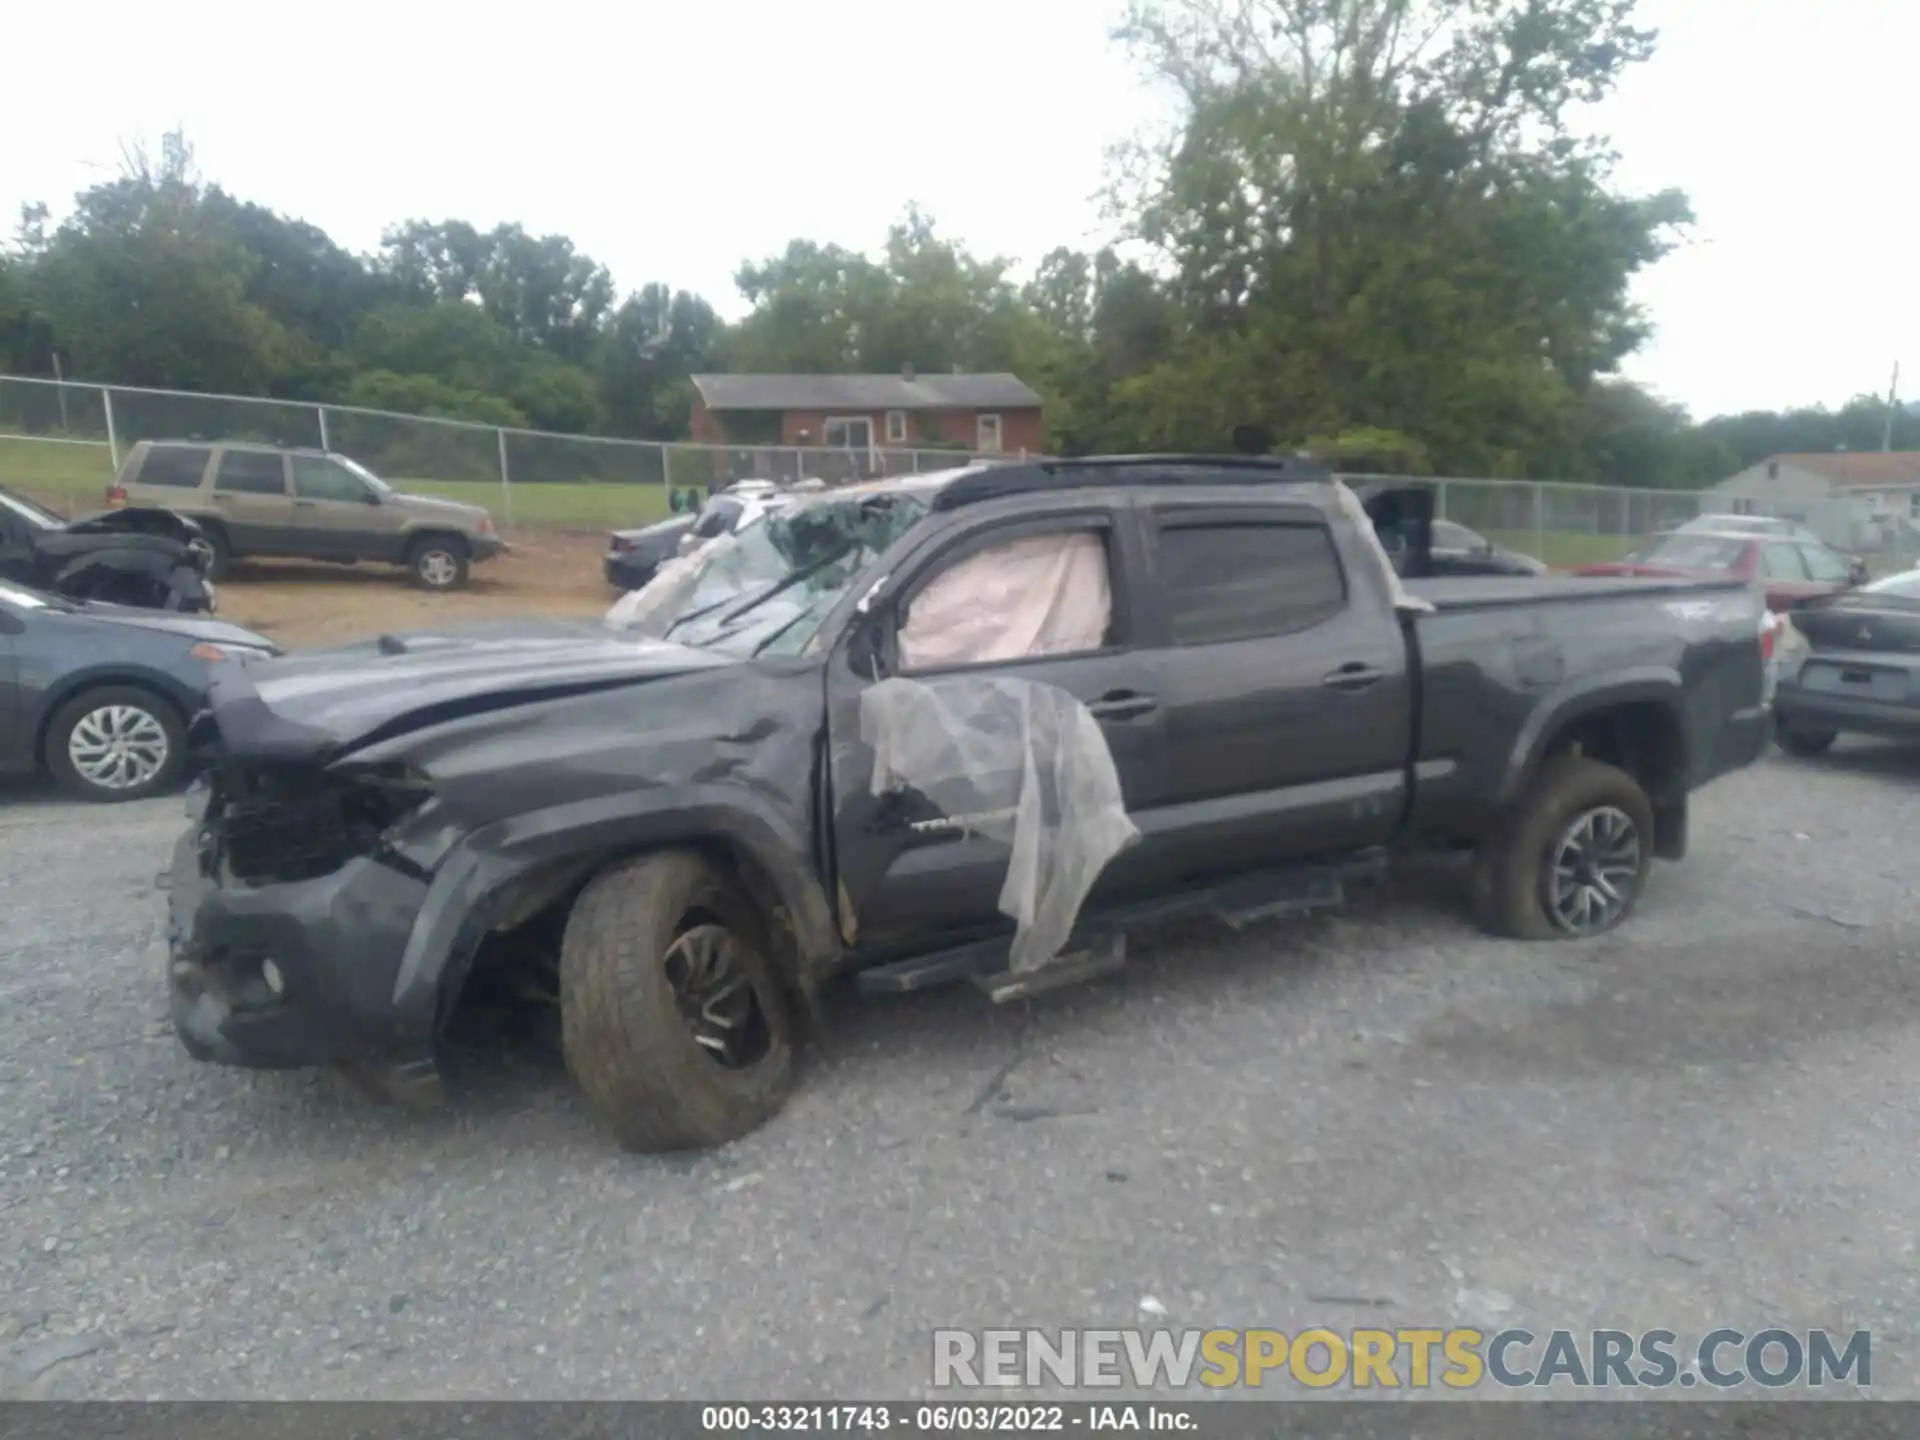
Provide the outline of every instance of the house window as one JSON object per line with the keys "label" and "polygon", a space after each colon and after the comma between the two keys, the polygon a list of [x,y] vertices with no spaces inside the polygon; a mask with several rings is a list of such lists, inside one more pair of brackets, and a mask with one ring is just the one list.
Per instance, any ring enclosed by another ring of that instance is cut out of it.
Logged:
{"label": "house window", "polygon": [[851,417],[829,417],[823,423],[823,438],[825,445],[831,448],[857,450],[873,450],[873,429],[870,416]]}
{"label": "house window", "polygon": [[886,413],[886,433],[887,443],[891,445],[901,445],[907,442],[907,417],[905,411],[893,410]]}
{"label": "house window", "polygon": [[998,453],[1002,448],[1002,429],[1001,416],[997,414],[979,414],[976,420],[976,450],[982,453]]}

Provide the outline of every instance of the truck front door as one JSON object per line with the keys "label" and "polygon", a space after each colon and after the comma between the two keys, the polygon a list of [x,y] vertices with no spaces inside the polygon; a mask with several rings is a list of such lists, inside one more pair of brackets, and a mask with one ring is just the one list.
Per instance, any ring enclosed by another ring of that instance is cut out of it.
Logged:
{"label": "truck front door", "polygon": [[[828,664],[832,823],[843,937],[856,948],[874,950],[911,938],[915,945],[996,925],[1010,852],[912,788],[874,796],[875,750],[862,736],[863,702],[879,679],[892,676],[925,683],[941,716],[961,720],[987,688],[969,681],[1026,680],[1064,690],[1094,711],[1112,756],[1129,814],[1137,819],[1166,802],[1162,713],[1148,657],[1138,647],[1138,538],[1126,506],[1083,504],[1046,515],[988,519],[959,535],[936,540],[908,560],[892,599],[849,628]],[[1021,765],[1025,754],[1001,739],[984,746],[992,766]],[[1130,851],[1120,859],[1136,867],[1143,858]]]}

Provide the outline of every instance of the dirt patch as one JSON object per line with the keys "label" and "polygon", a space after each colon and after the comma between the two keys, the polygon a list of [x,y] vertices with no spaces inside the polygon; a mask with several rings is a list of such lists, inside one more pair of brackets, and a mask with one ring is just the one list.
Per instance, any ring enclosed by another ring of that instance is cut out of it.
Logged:
{"label": "dirt patch", "polygon": [[512,533],[510,552],[474,567],[468,590],[434,595],[413,587],[399,568],[374,565],[347,566],[291,561],[239,561],[220,588],[219,618],[258,631],[289,649],[341,643],[386,632],[417,630],[459,621],[523,614],[602,616],[617,596],[601,573],[602,535],[537,530]]}

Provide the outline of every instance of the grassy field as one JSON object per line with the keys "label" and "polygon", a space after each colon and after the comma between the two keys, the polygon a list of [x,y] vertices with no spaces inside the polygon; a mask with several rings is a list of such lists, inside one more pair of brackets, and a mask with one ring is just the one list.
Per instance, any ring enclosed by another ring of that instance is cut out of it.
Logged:
{"label": "grassy field", "polygon": [[[388,476],[395,488],[483,505],[504,522],[541,528],[595,530],[643,525],[669,514],[666,486],[643,484],[571,484],[515,483],[509,492],[497,482],[449,482]],[[0,485],[56,499],[68,511],[99,507],[112,474],[106,446],[0,435]]]}

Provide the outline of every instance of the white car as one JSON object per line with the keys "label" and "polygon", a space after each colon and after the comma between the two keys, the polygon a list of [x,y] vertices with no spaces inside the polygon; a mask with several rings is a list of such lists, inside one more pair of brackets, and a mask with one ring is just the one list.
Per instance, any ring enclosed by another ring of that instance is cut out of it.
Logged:
{"label": "white car", "polygon": [[785,504],[791,491],[765,481],[743,481],[731,486],[710,498],[700,512],[694,524],[678,541],[678,554],[684,556],[692,554],[720,536],[735,533],[755,522],[765,514]]}

